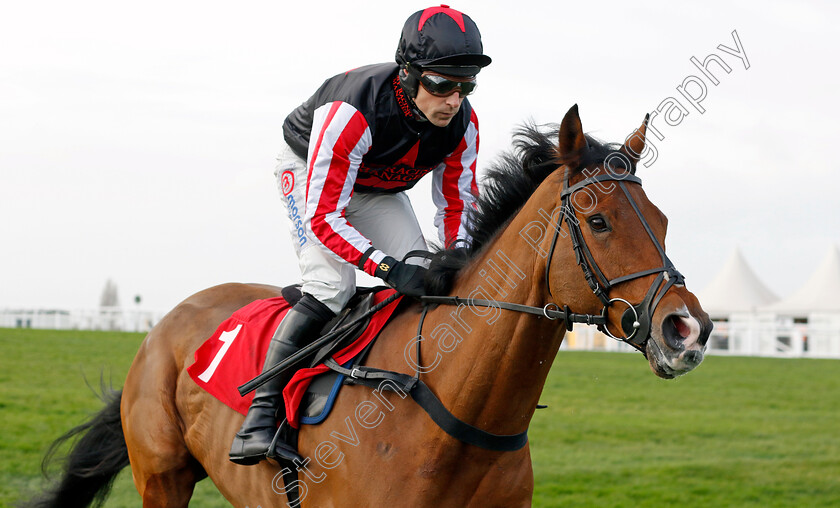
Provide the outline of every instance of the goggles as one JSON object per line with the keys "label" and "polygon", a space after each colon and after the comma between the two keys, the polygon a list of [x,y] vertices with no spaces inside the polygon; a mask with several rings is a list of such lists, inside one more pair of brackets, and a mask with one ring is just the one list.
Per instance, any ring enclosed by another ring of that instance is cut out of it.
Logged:
{"label": "goggles", "polygon": [[446,97],[457,91],[463,96],[467,96],[474,92],[477,85],[474,76],[471,80],[459,81],[454,81],[442,76],[434,74],[421,74],[415,70],[411,69],[415,74],[424,88],[431,94],[440,97]]}

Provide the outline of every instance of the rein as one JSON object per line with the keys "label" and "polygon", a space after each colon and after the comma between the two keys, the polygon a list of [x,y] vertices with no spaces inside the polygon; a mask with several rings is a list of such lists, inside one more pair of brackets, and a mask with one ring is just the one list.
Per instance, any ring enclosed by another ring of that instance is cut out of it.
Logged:
{"label": "rein", "polygon": [[[614,175],[610,172],[586,179],[574,185],[569,185],[570,170],[567,166],[561,198],[561,210],[556,225],[546,265],[545,278],[546,288],[552,297],[549,281],[551,263],[563,222],[568,224],[570,237],[577,261],[590,288],[604,305],[600,314],[574,314],[567,305],[560,306],[552,301],[541,307],[498,301],[450,296],[423,296],[419,298],[423,306],[417,333],[417,368],[413,376],[406,374],[363,366],[355,366],[349,369],[340,365],[331,358],[324,362],[327,367],[346,376],[345,383],[363,385],[383,390],[399,391],[401,396],[410,395],[442,430],[460,441],[493,451],[515,451],[527,445],[527,429],[521,433],[509,435],[497,435],[479,429],[459,419],[451,413],[420,378],[420,348],[423,324],[430,305],[492,307],[544,317],[550,320],[562,320],[567,330],[571,331],[575,322],[593,325],[613,339],[625,342],[646,355],[646,345],[650,332],[653,312],[661,299],[674,284],[682,284],[685,278],[676,270],[626,186],[627,182],[641,185],[641,180],[633,174]],[[662,266],[637,272],[610,280],[602,272],[585,241],[571,198],[576,192],[592,184],[606,181],[618,183],[660,255]],[[621,298],[609,298],[609,291],[619,284],[654,274],[658,274],[642,302],[635,305]],[[325,336],[293,356],[240,387],[240,394],[244,395],[293,364],[323,342]],[[622,315],[621,324],[625,338],[616,337],[608,328],[607,313],[612,304],[617,302],[625,304],[628,308]],[[366,313],[370,315],[401,295],[396,293]],[[431,257],[431,253],[413,250],[404,257]],[[327,335],[333,336],[355,322]]]}
{"label": "rein", "polygon": [[423,296],[419,298],[424,305],[433,304],[458,306],[491,307],[546,317],[550,320],[564,320],[567,330],[571,331],[573,323],[584,323],[590,325],[604,325],[606,321],[606,315],[577,314],[572,313],[568,306],[564,306],[562,310],[553,302],[547,304],[543,307],[538,307],[512,303],[488,300],[467,298],[466,299],[456,296]]}

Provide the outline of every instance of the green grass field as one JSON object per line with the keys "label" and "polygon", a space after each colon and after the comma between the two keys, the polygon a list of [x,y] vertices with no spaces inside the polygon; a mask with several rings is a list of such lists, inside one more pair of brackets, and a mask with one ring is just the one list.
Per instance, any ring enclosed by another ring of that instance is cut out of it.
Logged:
{"label": "green grass field", "polygon": [[[535,507],[577,506],[632,507],[658,506],[747,507],[840,506],[840,362],[828,360],[794,360],[711,356],[697,371],[675,381],[660,380],[651,373],[641,355],[573,352],[560,352],[542,398],[550,407],[537,413],[530,434],[536,484]],[[23,493],[45,485],[39,471],[41,457],[50,442],[100,409],[100,403],[83,379],[98,387],[101,372],[119,388],[142,337],[138,334],[120,333],[0,329],[0,507],[13,506]],[[140,507],[140,501],[126,469],[119,477],[106,507]],[[208,480],[200,483],[191,506],[208,508],[228,506]]]}

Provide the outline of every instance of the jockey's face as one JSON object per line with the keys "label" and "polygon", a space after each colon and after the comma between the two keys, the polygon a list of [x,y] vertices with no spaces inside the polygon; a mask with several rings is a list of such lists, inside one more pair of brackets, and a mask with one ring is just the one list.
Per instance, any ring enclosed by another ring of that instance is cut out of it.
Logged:
{"label": "jockey's face", "polygon": [[[451,94],[444,96],[434,95],[427,90],[422,83],[418,88],[417,95],[414,101],[417,107],[433,125],[440,127],[446,127],[458,111],[464,98],[459,89],[452,90]],[[463,82],[464,78],[451,77],[452,80]],[[429,72],[424,74],[438,74]],[[441,75],[448,78],[450,76]]]}

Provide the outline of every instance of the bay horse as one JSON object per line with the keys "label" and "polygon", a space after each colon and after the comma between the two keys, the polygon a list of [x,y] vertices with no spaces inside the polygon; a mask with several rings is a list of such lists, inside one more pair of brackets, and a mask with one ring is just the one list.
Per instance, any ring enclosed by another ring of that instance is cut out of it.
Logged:
{"label": "bay horse", "polygon": [[[585,134],[575,104],[550,134],[535,126],[524,126],[515,139],[516,151],[502,157],[485,177],[471,227],[473,239],[469,246],[437,252],[426,283],[430,294],[462,296],[459,306],[444,305],[445,299],[411,303],[383,329],[365,364],[402,373],[418,373],[449,411],[461,420],[484,431],[510,436],[527,430],[555,356],[572,321],[589,322],[642,351],[655,375],[667,379],[689,372],[702,361],[712,323],[665,254],[666,217],[646,196],[634,169],[644,148],[647,119],[623,145],[603,143]],[[280,465],[271,460],[249,467],[228,461],[229,445],[244,417],[199,388],[186,372],[198,347],[236,310],[256,300],[278,296],[280,288],[254,284],[225,284],[196,293],[178,305],[149,332],[139,349],[121,392],[114,392],[101,414],[62,437],[82,436],[70,452],[62,481],[32,506],[84,506],[106,495],[116,473],[129,464],[144,507],[187,507],[196,482],[209,476],[232,506],[252,508],[287,505]],[[326,422],[301,428],[298,449],[305,460],[297,464],[299,501],[291,504],[309,507],[365,506],[530,507],[534,481],[528,444],[514,451],[495,451],[464,443],[447,434],[403,392],[378,393],[366,386],[345,386]],[[422,331],[416,331],[424,307]],[[498,304],[479,306],[479,300]]]}

